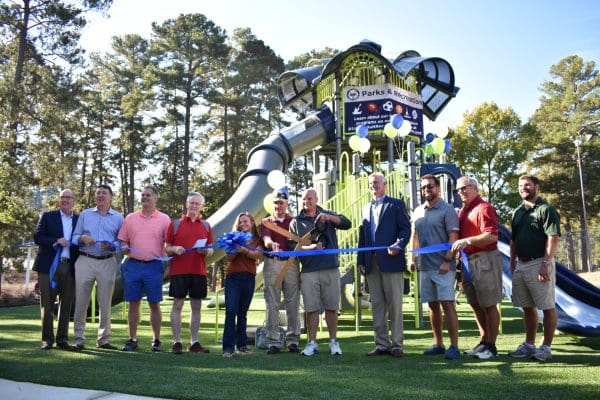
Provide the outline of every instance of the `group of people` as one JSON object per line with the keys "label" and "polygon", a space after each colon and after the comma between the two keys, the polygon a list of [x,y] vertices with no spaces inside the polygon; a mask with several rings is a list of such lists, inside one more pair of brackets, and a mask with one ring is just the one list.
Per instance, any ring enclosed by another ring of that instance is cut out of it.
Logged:
{"label": "group of people", "polygon": [[[170,317],[174,354],[182,354],[181,317],[184,300],[189,296],[191,308],[189,352],[209,353],[198,339],[202,299],[207,295],[206,256],[211,254],[214,240],[211,225],[200,216],[205,199],[200,193],[189,193],[186,203],[186,214],[174,221],[156,209],[158,194],[153,187],[145,187],[142,192],[141,210],[124,217],[111,207],[112,191],[108,185],[99,185],[95,193],[96,207],[84,210],[80,215],[73,213],[74,195],[68,188],[60,193],[59,210],[43,213],[36,229],[35,240],[40,247],[34,267],[38,274],[41,293],[42,331],[42,349],[51,349],[55,342],[58,348],[77,351],[85,348],[84,330],[92,286],[96,282],[100,319],[96,341],[97,348],[118,349],[111,342],[110,309],[115,279],[115,251],[129,255],[122,267],[125,301],[129,302],[128,315],[129,338],[121,350],[136,350],[141,298],[147,295],[153,336],[151,351],[160,351],[162,285],[164,276],[170,276],[169,296],[174,298]],[[418,270],[420,298],[428,304],[434,343],[424,355],[442,355],[451,360],[460,358],[454,286],[457,266],[463,253],[463,290],[473,310],[480,333],[480,342],[465,354],[481,359],[497,357],[496,343],[500,320],[498,305],[502,299],[502,259],[498,249],[498,219],[494,207],[480,197],[476,180],[464,176],[457,180],[456,189],[463,203],[459,212],[442,199],[439,177],[424,174],[419,181],[424,203],[415,209],[411,220],[403,200],[386,196],[387,181],[383,173],[375,172],[369,176],[370,202],[362,208],[358,247],[374,249],[357,252],[357,268],[366,279],[372,309],[375,347],[365,355],[404,357],[403,315],[404,273],[408,268],[405,250],[411,250],[410,269]],[[263,260],[264,290],[266,317],[267,355],[279,354],[286,347],[288,352],[311,356],[318,354],[317,331],[320,315],[324,313],[329,339],[329,353],[335,356],[343,354],[337,334],[340,293],[339,254],[318,251],[338,248],[336,230],[352,228],[348,217],[319,207],[317,190],[310,188],[302,192],[302,209],[295,218],[288,213],[288,189],[282,188],[273,194],[273,213],[258,224],[248,212],[237,215],[233,229],[245,233],[247,242],[235,244],[235,251],[228,253],[225,283],[225,321],[222,344],[223,357],[248,354],[247,315],[253,295],[258,261]],[[535,176],[525,175],[519,178],[519,194],[524,202],[513,213],[510,266],[513,273],[513,304],[524,309],[526,341],[508,355],[515,358],[531,357],[544,361],[551,357],[551,345],[557,321],[554,305],[555,269],[554,256],[560,235],[559,216],[553,207],[540,198],[540,182]],[[300,294],[303,300],[309,341],[300,352]],[[74,295],[76,300],[74,319],[75,345],[68,344],[68,321]],[[544,339],[539,347],[535,347],[538,308],[543,311]],[[280,333],[280,313],[282,294],[286,318],[285,339]],[[55,338],[53,326],[54,303],[59,294],[58,330]],[[451,344],[446,350],[442,330],[444,319]],[[168,270],[164,272],[162,258],[166,254],[173,257]],[[278,256],[279,251],[296,250],[299,257]],[[446,245],[441,250],[426,251],[430,246]]]}

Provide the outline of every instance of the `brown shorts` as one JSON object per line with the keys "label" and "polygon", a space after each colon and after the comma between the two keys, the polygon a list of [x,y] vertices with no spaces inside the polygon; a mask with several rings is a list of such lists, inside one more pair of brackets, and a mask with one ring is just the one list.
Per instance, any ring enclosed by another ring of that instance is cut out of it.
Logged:
{"label": "brown shorts", "polygon": [[300,273],[301,289],[305,311],[310,312],[323,310],[339,310],[340,294],[340,273],[338,268],[333,268],[329,269],[319,270],[312,272]]}
{"label": "brown shorts", "polygon": [[538,275],[543,257],[526,262],[517,261],[517,265],[512,278],[512,302],[515,307],[536,307],[541,310],[547,310],[555,308],[555,284],[556,280],[555,273],[555,264],[554,259],[547,265],[550,280],[542,282],[538,280]]}
{"label": "brown shorts", "polygon": [[481,251],[473,254],[468,257],[469,267],[469,271],[473,282],[467,282],[463,278],[463,290],[469,304],[477,304],[484,308],[496,305],[502,301],[503,294],[502,291],[502,258],[498,250],[493,250],[489,251]]}

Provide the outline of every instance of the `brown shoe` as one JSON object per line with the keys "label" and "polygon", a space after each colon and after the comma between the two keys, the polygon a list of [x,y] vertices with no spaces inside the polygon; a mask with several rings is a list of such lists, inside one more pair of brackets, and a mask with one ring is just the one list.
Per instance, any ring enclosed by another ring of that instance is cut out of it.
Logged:
{"label": "brown shoe", "polygon": [[52,344],[49,343],[44,341],[43,343],[42,341],[41,349],[44,350],[51,350],[52,348]]}
{"label": "brown shoe", "polygon": [[402,349],[401,349],[395,348],[397,349],[392,349],[390,353],[393,357],[397,358],[401,358],[404,357],[404,354]]}
{"label": "brown shoe", "polygon": [[384,349],[381,349],[376,347],[375,349],[371,351],[366,353],[366,356],[379,356],[388,355],[389,353],[389,351]]}
{"label": "brown shoe", "polygon": [[198,342],[195,342],[187,347],[189,352],[202,353],[209,353],[210,351],[209,349],[205,348]]}

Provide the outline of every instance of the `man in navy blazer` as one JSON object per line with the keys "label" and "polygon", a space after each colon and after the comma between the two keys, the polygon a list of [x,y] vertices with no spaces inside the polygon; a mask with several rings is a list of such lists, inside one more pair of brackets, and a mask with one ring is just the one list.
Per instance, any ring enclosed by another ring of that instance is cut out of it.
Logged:
{"label": "man in navy blazer", "polygon": [[[38,273],[38,280],[41,297],[40,301],[42,326],[42,349],[50,350],[55,340],[53,324],[54,310],[54,305],[57,295],[59,299],[58,326],[56,337],[56,347],[66,350],[77,350],[74,346],[68,345],[68,325],[75,292],[74,265],[79,253],[78,247],[70,244],[71,236],[79,216],[72,211],[74,204],[74,196],[72,190],[66,189],[60,192],[59,203],[59,209],[43,213],[36,227],[34,235],[34,242],[40,246],[32,269]],[[51,266],[59,250],[60,252],[58,266],[52,277]],[[51,287],[51,281],[55,281],[55,288]]]}
{"label": "man in navy blazer", "polygon": [[[357,263],[359,271],[366,276],[370,295],[375,335],[376,348],[365,355],[370,356],[376,356],[390,354],[395,357],[403,357],[403,329],[402,310],[404,278],[403,274],[407,267],[405,255],[405,248],[408,244],[411,232],[410,220],[403,200],[385,196],[386,183],[385,175],[377,171],[369,176],[369,189],[372,194],[372,201],[362,208],[362,220],[359,233],[359,247],[372,247],[389,246],[384,250],[358,252]],[[388,318],[388,312],[391,325],[391,336],[389,335]]]}

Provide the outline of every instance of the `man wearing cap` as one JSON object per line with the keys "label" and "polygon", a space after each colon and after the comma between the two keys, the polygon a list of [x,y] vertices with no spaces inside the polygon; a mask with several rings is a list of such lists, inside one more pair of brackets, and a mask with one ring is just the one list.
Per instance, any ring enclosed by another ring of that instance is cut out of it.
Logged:
{"label": "man wearing cap", "polygon": [[[281,284],[274,287],[274,282],[286,263],[287,257],[279,257],[265,254],[263,271],[264,279],[264,295],[266,306],[266,327],[268,347],[267,354],[276,354],[280,352],[283,345],[279,333],[279,314],[282,291],[285,308],[287,325],[286,340],[288,351],[294,353],[299,353],[298,347],[300,336],[299,312],[300,292],[300,274],[297,261],[288,269]],[[287,231],[293,218],[287,213],[289,192],[286,187],[273,192],[273,214],[263,219],[260,229],[260,233],[267,250],[274,252],[287,250],[288,239],[279,233],[271,230],[264,223],[269,222]]]}

